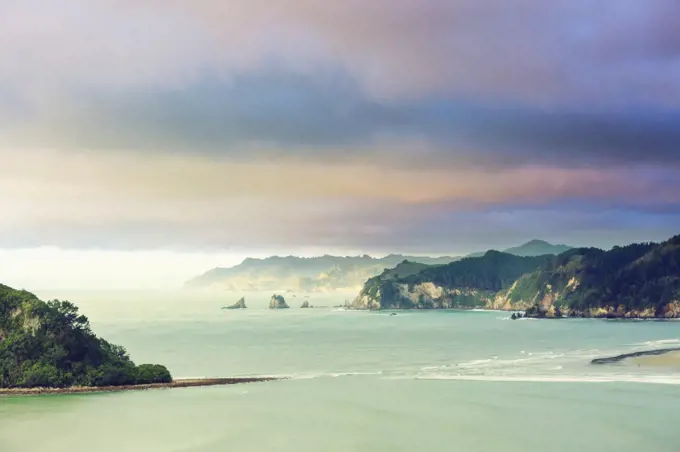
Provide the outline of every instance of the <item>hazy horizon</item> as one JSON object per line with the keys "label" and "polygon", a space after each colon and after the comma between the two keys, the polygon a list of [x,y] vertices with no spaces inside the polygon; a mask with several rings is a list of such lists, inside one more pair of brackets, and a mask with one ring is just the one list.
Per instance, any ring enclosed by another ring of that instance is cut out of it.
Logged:
{"label": "hazy horizon", "polygon": [[[326,255],[351,257],[368,255],[374,258],[382,258],[391,254],[415,256],[442,257],[460,257],[471,253],[493,249],[501,250],[524,244],[528,241],[519,243],[510,243],[505,246],[474,248],[460,247],[464,251],[445,253],[421,253],[409,251],[382,253],[358,251],[299,249],[294,252],[271,252],[257,251],[252,253],[206,252],[175,252],[164,250],[142,251],[84,250],[67,250],[51,247],[10,250],[0,250],[0,272],[3,278],[0,283],[33,291],[50,290],[168,290],[181,289],[187,281],[217,267],[234,267],[247,258],[263,259],[274,256],[291,256],[309,258]],[[581,244],[549,242],[554,245],[563,245],[589,247],[593,246],[604,249],[628,243],[615,243],[609,246],[598,246],[591,244]]]}

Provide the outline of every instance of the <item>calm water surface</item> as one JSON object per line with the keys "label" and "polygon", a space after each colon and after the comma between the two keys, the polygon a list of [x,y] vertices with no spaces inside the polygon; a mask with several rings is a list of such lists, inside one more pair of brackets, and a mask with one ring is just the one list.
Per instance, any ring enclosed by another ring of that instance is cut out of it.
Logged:
{"label": "calm water surface", "polygon": [[[671,370],[639,368],[630,364],[591,366],[591,358],[650,348],[680,346],[680,322],[620,322],[589,320],[550,321],[508,320],[506,313],[441,311],[389,313],[348,312],[331,308],[302,310],[296,307],[306,298],[286,296],[293,309],[282,311],[265,310],[270,294],[247,294],[248,311],[221,311],[220,306],[234,302],[241,294],[209,295],[170,294],[79,294],[39,293],[46,298],[69,296],[90,317],[94,330],[111,341],[125,345],[136,362],[164,362],[176,377],[259,375],[287,375],[291,380],[249,385],[109,394],[0,399],[0,452],[102,451],[416,451],[680,451],[680,375]],[[342,294],[329,296],[309,295],[311,304],[333,306],[352,296]]]}

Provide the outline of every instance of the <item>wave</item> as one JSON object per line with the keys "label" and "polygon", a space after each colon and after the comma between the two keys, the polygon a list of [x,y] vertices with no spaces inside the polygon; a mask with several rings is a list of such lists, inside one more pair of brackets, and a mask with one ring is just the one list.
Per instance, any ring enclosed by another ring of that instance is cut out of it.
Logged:
{"label": "wave", "polygon": [[[467,311],[474,312],[501,312],[506,313],[510,311],[505,310],[493,309],[489,309],[475,308],[474,309],[470,309]],[[514,312],[523,312],[521,311],[511,311]]]}
{"label": "wave", "polygon": [[454,367],[463,368],[477,368],[500,367],[507,367],[525,364],[540,363],[549,360],[558,359],[567,356],[566,354],[556,354],[552,352],[540,353],[523,352],[521,358],[509,359],[499,359],[498,355],[490,358],[474,360],[459,363]]}
{"label": "wave", "polygon": [[287,376],[288,379],[293,380],[304,380],[324,378],[354,377],[359,376],[375,376],[382,375],[384,371],[367,371],[363,372],[357,371],[342,371],[340,372],[319,372],[305,373],[295,374]]}
{"label": "wave", "polygon": [[544,377],[560,377],[565,373],[586,371],[591,360],[599,356],[599,351],[595,349],[581,349],[568,351],[533,351],[520,350],[517,355],[504,357],[494,356],[455,363],[455,362],[442,365],[421,366],[415,375],[420,378],[429,378],[434,375],[443,376],[447,375],[458,378],[463,377],[510,378],[519,378],[528,375]]}
{"label": "wave", "polygon": [[639,346],[659,346],[663,345],[680,344],[680,339],[664,339],[662,340],[648,341],[641,343],[634,344],[634,345]]}
{"label": "wave", "polygon": [[549,376],[523,376],[459,375],[443,375],[433,374],[431,375],[413,377],[417,380],[446,380],[469,381],[517,382],[534,382],[557,383],[638,383],[657,384],[680,385],[680,376],[646,376],[624,375],[594,376],[581,376],[571,375]]}

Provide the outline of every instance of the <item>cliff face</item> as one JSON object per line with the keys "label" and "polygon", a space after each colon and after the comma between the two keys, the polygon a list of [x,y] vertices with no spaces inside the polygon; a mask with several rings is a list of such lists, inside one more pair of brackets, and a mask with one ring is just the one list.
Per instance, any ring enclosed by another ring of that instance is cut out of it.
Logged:
{"label": "cliff face", "polygon": [[387,271],[381,275],[368,280],[351,306],[356,309],[409,309],[478,308],[512,310],[526,310],[531,317],[551,317],[672,318],[680,318],[680,235],[660,244],[637,244],[605,251],[591,248],[573,249],[556,256],[518,257],[492,251],[479,258],[470,258],[439,267],[425,269],[415,274],[394,277]]}
{"label": "cliff face", "polygon": [[465,309],[477,308],[507,310],[524,310],[532,306],[532,301],[524,300],[512,300],[513,290],[502,290],[497,292],[466,287],[445,287],[431,282],[427,282],[410,285],[406,283],[387,281],[362,290],[351,306],[355,309],[452,309],[456,308]]}
{"label": "cliff face", "polygon": [[269,309],[288,309],[289,307],[286,302],[283,296],[275,294],[271,297],[269,305]]}
{"label": "cliff face", "polygon": [[530,272],[550,260],[550,256],[521,257],[495,251],[490,251],[480,258],[467,258],[444,266],[423,268],[411,267],[412,274],[398,268],[385,271],[382,275],[369,279],[351,306],[356,309],[403,309],[488,308],[511,309],[509,298],[517,280],[525,273]]}

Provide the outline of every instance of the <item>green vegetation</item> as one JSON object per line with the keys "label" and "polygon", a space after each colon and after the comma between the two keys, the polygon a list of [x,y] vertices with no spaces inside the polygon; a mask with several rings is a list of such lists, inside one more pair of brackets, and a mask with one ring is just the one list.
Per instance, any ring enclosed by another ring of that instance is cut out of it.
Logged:
{"label": "green vegetation", "polygon": [[[550,260],[552,256],[521,257],[496,251],[488,251],[484,256],[477,258],[467,258],[444,265],[434,266],[421,266],[406,262],[392,270],[387,270],[381,275],[368,280],[354,304],[357,308],[380,309],[399,308],[403,309],[462,308],[482,308],[487,306],[496,293],[512,286],[514,282],[524,274],[532,271]],[[451,289],[440,296],[419,292],[417,287],[428,284],[447,289]]]}
{"label": "green vegetation", "polygon": [[481,258],[468,258],[442,266],[428,268],[417,274],[408,276],[402,279],[405,283],[412,285],[427,282],[432,282],[437,285],[447,287],[463,287],[474,288],[479,290],[496,292],[510,287],[523,274],[533,271],[550,260],[552,256],[521,257],[496,251],[489,251]]}
{"label": "green vegetation", "polygon": [[442,266],[431,266],[414,273],[402,276],[394,271],[386,271],[380,276],[369,279],[353,304],[355,308],[379,309],[394,308],[443,308],[456,307],[467,308],[480,307],[513,310],[526,309],[528,316],[549,317],[583,316],[588,317],[641,317],[680,318],[680,235],[660,244],[647,243],[618,247],[605,251],[593,248],[571,249],[557,256],[522,257],[490,250],[483,257],[465,259]]}
{"label": "green vegetation", "polygon": [[[555,297],[555,305],[564,315],[577,316],[589,316],[598,311],[600,316],[613,317],[627,316],[660,317],[680,317],[680,236],[676,236],[661,244],[646,243],[614,248],[606,252],[596,249],[578,249],[560,255],[549,266],[538,271],[533,276],[543,288],[551,286],[551,292],[559,294]],[[546,315],[546,306],[537,303],[528,313],[532,315]],[[548,293],[544,288],[542,294]]]}
{"label": "green vegetation", "polygon": [[[379,275],[379,279],[398,279],[417,274],[426,269],[432,267],[431,265],[421,263],[407,260],[404,260],[395,267],[390,269],[385,269],[381,275]],[[441,264],[435,264],[438,265],[443,265]]]}
{"label": "green vegetation", "polygon": [[0,285],[0,388],[24,387],[112,386],[171,382],[172,378],[169,371],[163,366],[146,364],[137,366],[131,361],[125,349],[98,337],[91,331],[88,319],[79,313],[75,305],[67,301],[54,300],[45,303],[31,293]]}

